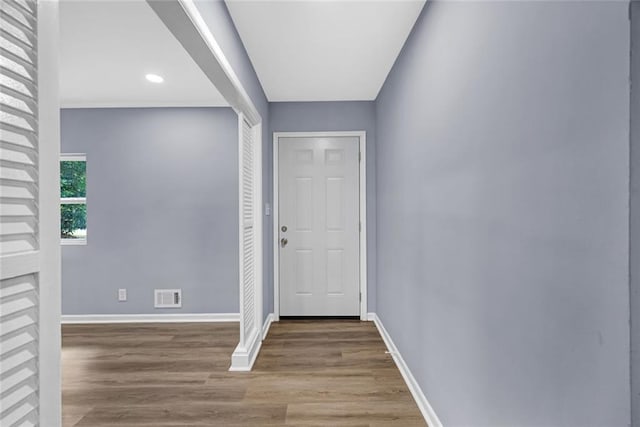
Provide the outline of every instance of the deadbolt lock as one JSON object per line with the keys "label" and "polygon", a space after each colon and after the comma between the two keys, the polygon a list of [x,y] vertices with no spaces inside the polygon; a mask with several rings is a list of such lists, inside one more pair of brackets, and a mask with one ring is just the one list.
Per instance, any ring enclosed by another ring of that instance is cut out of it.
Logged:
{"label": "deadbolt lock", "polygon": [[282,226],[281,229],[282,232],[286,232],[288,230],[287,226]]}

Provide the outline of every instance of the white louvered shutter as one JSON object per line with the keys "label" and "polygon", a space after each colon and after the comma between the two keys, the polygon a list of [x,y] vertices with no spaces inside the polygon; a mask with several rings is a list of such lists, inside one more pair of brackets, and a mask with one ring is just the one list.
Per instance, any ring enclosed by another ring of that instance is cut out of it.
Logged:
{"label": "white louvered shutter", "polygon": [[248,340],[253,334],[257,332],[255,311],[256,313],[256,247],[255,182],[255,147],[252,129],[248,122],[242,117],[242,124],[241,128],[242,136],[241,159],[241,199],[240,203],[241,215],[241,233],[242,241],[240,253],[241,302],[242,306],[241,315],[241,340]]}
{"label": "white louvered shutter", "polygon": [[38,425],[38,314],[39,310],[38,267],[39,263],[38,222],[38,138],[36,13],[37,9],[35,0],[0,0],[0,15],[0,426],[5,427]]}

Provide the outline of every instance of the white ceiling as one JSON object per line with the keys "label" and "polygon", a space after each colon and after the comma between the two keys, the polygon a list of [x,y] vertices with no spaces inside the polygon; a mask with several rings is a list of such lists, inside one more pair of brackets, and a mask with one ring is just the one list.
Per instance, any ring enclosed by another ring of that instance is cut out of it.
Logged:
{"label": "white ceiling", "polygon": [[270,101],[316,101],[371,100],[375,99],[412,28],[424,4],[424,0],[344,0],[338,1],[320,0],[226,0],[226,4],[267,96]]}
{"label": "white ceiling", "polygon": [[[60,79],[61,101],[63,107],[149,107],[172,106],[224,106],[228,104],[184,49],[155,14],[144,0],[60,0],[60,52],[61,58]],[[147,72],[163,76],[165,80],[163,84],[153,84],[144,79]]]}

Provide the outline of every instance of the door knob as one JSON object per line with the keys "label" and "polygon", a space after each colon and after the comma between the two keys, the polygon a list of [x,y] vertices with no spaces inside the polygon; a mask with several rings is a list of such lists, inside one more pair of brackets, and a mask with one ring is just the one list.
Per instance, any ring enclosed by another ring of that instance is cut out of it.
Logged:
{"label": "door knob", "polygon": [[288,239],[287,238],[283,238],[280,240],[281,246],[281,247],[285,247],[287,245],[288,241]]}

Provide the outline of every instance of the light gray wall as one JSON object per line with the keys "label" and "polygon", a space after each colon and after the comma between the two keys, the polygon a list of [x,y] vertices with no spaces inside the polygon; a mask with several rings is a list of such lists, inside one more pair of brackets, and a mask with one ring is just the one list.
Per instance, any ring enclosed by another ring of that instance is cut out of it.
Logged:
{"label": "light gray wall", "polygon": [[[269,122],[269,104],[246,51],[223,0],[195,0],[195,4],[223,52],[261,116],[263,121],[263,202],[271,204],[273,191],[270,170],[272,151],[271,139],[268,132]],[[264,260],[263,279],[265,288],[272,289],[273,285],[273,269],[272,216],[263,216],[263,248]],[[273,311],[272,299],[264,292],[263,297],[263,314],[265,318]]]}
{"label": "light gray wall", "polygon": [[[239,309],[238,280],[238,136],[237,115],[229,108],[158,108],[154,109],[74,109],[61,111],[61,152],[87,154],[88,245],[84,246],[62,246],[62,286],[63,314],[178,313],[237,313]],[[182,309],[153,309],[153,288],[183,288],[183,305]],[[128,302],[117,302],[117,288],[128,288]]]}
{"label": "light gray wall", "polygon": [[[367,206],[368,284],[368,311],[375,311],[376,305],[376,181],[375,102],[279,102],[270,104],[270,135],[274,132],[334,131],[366,131],[367,145]],[[273,298],[273,285],[269,289],[270,298]],[[269,167],[272,175],[272,162]]]}
{"label": "light gray wall", "polygon": [[631,92],[631,121],[630,125],[631,139],[631,146],[630,213],[630,291],[631,325],[631,412],[632,426],[640,426],[640,2],[634,1],[631,4],[631,79],[632,83]]}
{"label": "light gray wall", "polygon": [[428,2],[377,100],[378,313],[438,415],[447,426],[626,426],[630,423],[629,388],[628,206],[629,186],[629,24],[625,2]]}

